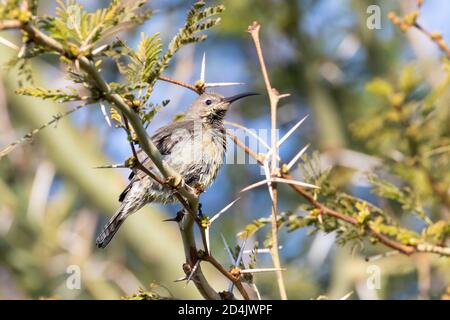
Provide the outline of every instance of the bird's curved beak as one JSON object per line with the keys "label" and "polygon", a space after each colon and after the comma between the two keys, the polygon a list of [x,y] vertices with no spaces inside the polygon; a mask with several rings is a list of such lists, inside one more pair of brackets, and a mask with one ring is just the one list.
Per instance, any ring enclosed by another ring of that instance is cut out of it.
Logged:
{"label": "bird's curved beak", "polygon": [[245,97],[256,95],[260,95],[259,93],[251,92],[246,92],[248,93],[243,93],[239,94],[229,97],[224,98],[224,101],[229,103],[231,104],[233,102]]}

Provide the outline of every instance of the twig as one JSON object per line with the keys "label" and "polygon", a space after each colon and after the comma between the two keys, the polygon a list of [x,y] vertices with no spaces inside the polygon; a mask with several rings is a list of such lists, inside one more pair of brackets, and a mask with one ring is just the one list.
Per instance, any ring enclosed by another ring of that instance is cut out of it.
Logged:
{"label": "twig", "polygon": [[429,253],[433,253],[438,254],[444,256],[450,256],[450,247],[446,247],[438,246],[427,244],[418,244],[416,247],[416,251],[418,252]]}
{"label": "twig", "polygon": [[209,262],[220,272],[234,284],[241,294],[245,300],[250,300],[250,298],[248,294],[242,284],[239,278],[234,277],[231,273],[226,270],[214,257],[210,255],[205,255],[204,259]]}
{"label": "twig", "polygon": [[435,149],[425,152],[424,152],[423,156],[426,157],[430,157],[444,153],[446,153],[450,151],[450,145],[443,145],[445,146],[438,147]]}
{"label": "twig", "polygon": [[12,151],[19,145],[24,142],[29,141],[37,134],[41,131],[55,123],[56,123],[61,119],[71,114],[80,109],[89,105],[90,104],[83,104],[85,105],[80,105],[73,108],[63,113],[57,114],[53,116],[53,119],[44,124],[38,128],[35,129],[31,131],[26,134],[21,138],[11,143],[0,151],[0,159],[7,155],[8,154]]}
{"label": "twig", "polygon": [[430,32],[423,28],[419,23],[415,22],[414,27],[426,35],[432,41],[436,43],[440,50],[444,52],[449,58],[450,56],[450,48],[444,40],[442,34],[437,32]]}
{"label": "twig", "polygon": [[245,83],[239,82],[224,82],[210,83],[206,83],[204,79],[205,75],[205,54],[202,60],[202,66],[200,75],[200,79],[196,81],[195,85],[188,84],[184,82],[160,75],[158,78],[160,80],[180,86],[186,88],[195,92],[200,95],[204,93],[207,88],[216,87],[223,87],[241,85]]}
{"label": "twig", "polygon": [[441,51],[445,53],[450,58],[450,49],[449,45],[445,42],[441,33],[439,32],[430,32],[423,27],[423,26],[416,21],[418,17],[420,12],[418,10],[410,13],[404,18],[399,17],[394,11],[389,12],[388,17],[391,21],[395,25],[399,26],[401,31],[406,32],[410,27],[414,27],[425,35],[433,42],[438,46]]}
{"label": "twig", "polygon": [[159,77],[159,81],[160,80],[170,83],[186,88],[195,92],[198,94],[200,94],[202,93],[198,88],[194,86],[183,82],[178,80],[172,79],[168,77],[160,75]]}
{"label": "twig", "polygon": [[130,150],[131,148],[134,159],[134,164],[133,164],[137,169],[142,171],[156,181],[166,187],[167,187],[166,183],[159,177],[154,174],[141,163],[140,161],[133,141],[130,127],[129,122],[126,116],[122,113],[122,118],[123,116],[125,126],[124,128],[128,136],[130,146]]}
{"label": "twig", "polygon": [[[194,232],[194,218],[192,214],[186,213],[183,217],[178,223],[186,258],[186,263],[191,267],[189,268],[194,268],[199,259],[198,258],[198,250],[197,250]],[[221,297],[211,286],[205,277],[199,264],[195,273],[194,278],[194,283],[197,289],[204,298],[215,300],[220,300]]]}
{"label": "twig", "polygon": [[232,122],[224,120],[224,124],[236,127],[237,128],[241,129],[246,132],[253,137],[265,147],[269,150],[270,148],[270,146],[254,132],[250,129],[244,126],[237,123]]}
{"label": "twig", "polygon": [[17,29],[21,27],[22,26],[22,22],[18,20],[12,19],[8,20],[0,20],[0,30]]}
{"label": "twig", "polygon": [[252,157],[261,165],[263,164],[262,161],[262,160],[258,154],[249,148],[237,138],[238,137],[234,135],[228,130],[227,129],[226,133],[231,139],[234,143],[240,147],[248,154]]}
{"label": "twig", "polygon": [[[259,36],[260,24],[255,21],[253,24],[248,27],[247,31],[251,34],[256,50],[267,92],[268,92],[270,102],[271,120],[271,146],[272,150],[271,169],[273,175],[277,174],[277,160],[278,152],[276,131],[277,125],[277,106],[281,97],[277,91],[271,86],[262,51]],[[271,228],[272,234],[271,253],[273,264],[276,269],[281,269],[281,265],[278,248],[277,204],[277,186],[275,183],[271,183],[270,187],[272,191],[272,219]],[[286,300],[287,296],[282,273],[281,271],[276,271],[277,282],[281,299]],[[287,95],[283,95],[284,98]]]}

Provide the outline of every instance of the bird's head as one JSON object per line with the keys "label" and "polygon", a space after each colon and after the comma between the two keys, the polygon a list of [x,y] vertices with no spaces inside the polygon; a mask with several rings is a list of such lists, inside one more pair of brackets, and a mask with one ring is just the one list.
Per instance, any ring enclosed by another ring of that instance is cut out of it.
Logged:
{"label": "bird's head", "polygon": [[245,97],[254,95],[258,95],[258,93],[247,92],[249,93],[244,93],[235,95],[230,97],[225,97],[219,94],[215,93],[204,93],[199,96],[192,104],[189,108],[186,113],[186,118],[195,119],[208,119],[212,121],[217,120],[222,120],[226,114],[230,106],[233,102]]}

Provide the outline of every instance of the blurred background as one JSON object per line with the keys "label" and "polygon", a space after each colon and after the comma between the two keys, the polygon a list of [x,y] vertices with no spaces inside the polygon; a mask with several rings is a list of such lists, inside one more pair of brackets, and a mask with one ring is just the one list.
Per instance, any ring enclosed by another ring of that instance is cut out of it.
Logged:
{"label": "blurred background", "polygon": [[[113,299],[132,294],[140,287],[178,298],[200,298],[193,284],[173,281],[184,275],[181,266],[184,261],[181,242],[176,224],[161,221],[174,215],[179,207],[151,205],[129,218],[106,250],[97,249],[94,242],[99,230],[118,206],[118,196],[126,184],[127,169],[93,169],[100,165],[123,162],[131,153],[123,130],[108,127],[98,105],[82,109],[47,129],[0,161],[0,299],[58,298],[63,299]],[[387,18],[388,11],[406,12],[415,6],[415,1],[313,0],[223,0],[226,10],[222,16],[222,23],[211,31],[207,41],[198,45],[183,47],[165,75],[190,83],[199,78],[202,55],[206,54],[206,82],[235,81],[245,82],[245,86],[219,89],[220,93],[229,95],[245,91],[265,91],[254,47],[245,29],[255,19],[262,24],[262,44],[273,86],[283,93],[288,92],[293,96],[282,101],[279,110],[279,126],[281,135],[306,114],[311,115],[302,127],[281,149],[281,158],[290,159],[306,144],[311,143],[310,151],[319,151],[322,166],[335,168],[335,179],[342,188],[356,195],[376,201],[363,174],[378,156],[351,132],[351,124],[367,116],[379,101],[365,90],[366,83],[375,77],[394,80],[404,68],[413,64],[430,87],[437,86],[445,76],[441,66],[441,54],[433,42],[414,29],[403,35]],[[283,230],[280,234],[281,255],[289,299],[315,299],[322,295],[337,299],[352,291],[351,299],[419,299],[440,298],[449,282],[449,258],[405,257],[398,255],[367,263],[363,258],[387,250],[368,245],[362,251],[336,245],[334,233],[308,235],[308,227],[289,234]],[[14,95],[18,80],[15,72],[3,73],[0,88],[0,148],[51,119],[55,114],[72,107]],[[236,236],[251,220],[270,215],[270,203],[266,188],[258,188],[246,194],[212,229],[212,249],[219,260],[229,265],[220,234],[233,246],[241,242]],[[263,178],[257,165],[224,165],[212,187],[202,196],[203,212],[212,215],[236,198],[240,189]],[[182,24],[192,1],[156,1],[148,1],[155,15],[143,25],[119,36],[135,48],[142,32],[149,34],[160,31],[165,46]],[[175,115],[183,111],[196,96],[191,91],[159,81],[151,98],[156,102],[170,98],[170,102],[154,119],[148,129],[150,133],[171,121]],[[227,119],[257,130],[270,128],[269,106],[265,96],[243,100],[231,110]],[[450,43],[449,15],[450,2],[443,0],[424,1],[419,22],[430,30],[439,30]],[[34,60],[35,85],[51,88],[62,88],[67,82],[56,60]],[[256,283],[264,298],[278,298],[274,274],[257,274]],[[281,187],[280,211],[296,211],[300,199],[287,188]],[[381,9],[381,29],[372,30],[366,27],[368,5],[377,4]],[[381,272],[380,289],[371,289],[365,284],[374,264]],[[229,285],[223,277],[205,266],[208,278],[222,291]],[[52,1],[40,1],[40,13],[54,14],[56,3]],[[112,64],[103,68],[109,80],[120,82],[120,76]],[[2,64],[16,52],[0,44],[0,60]],[[269,254],[258,254],[258,267],[272,267]],[[108,1],[79,1],[88,9],[106,6]],[[265,232],[260,232],[246,244],[252,250],[254,241],[264,242]],[[20,40],[17,34],[2,32],[2,36],[17,44]],[[79,273],[81,277],[79,289],[69,278]],[[235,151],[230,140],[228,157],[233,157]]]}

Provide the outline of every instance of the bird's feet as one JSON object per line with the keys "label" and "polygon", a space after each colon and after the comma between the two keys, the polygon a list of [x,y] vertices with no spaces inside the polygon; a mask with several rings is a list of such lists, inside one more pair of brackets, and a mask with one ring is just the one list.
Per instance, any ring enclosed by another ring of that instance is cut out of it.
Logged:
{"label": "bird's feet", "polygon": [[169,221],[178,222],[176,223],[180,222],[183,218],[185,214],[184,215],[184,210],[179,210],[181,211],[178,211],[175,217],[163,220],[163,222],[171,222]]}
{"label": "bird's feet", "polygon": [[198,216],[199,218],[203,218],[202,204],[200,202],[198,205]]}

